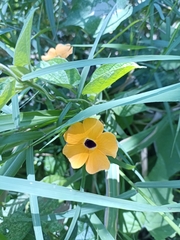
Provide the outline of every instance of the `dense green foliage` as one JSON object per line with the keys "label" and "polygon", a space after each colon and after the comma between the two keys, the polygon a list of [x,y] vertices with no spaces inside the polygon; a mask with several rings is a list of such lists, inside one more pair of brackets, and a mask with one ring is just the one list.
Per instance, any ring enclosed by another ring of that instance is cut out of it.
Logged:
{"label": "dense green foliage", "polygon": [[[178,189],[180,185],[180,117],[180,94],[179,71],[180,63],[179,0],[136,0],[132,1],[124,0],[74,0],[68,1],[54,0],[1,0],[0,5],[0,170],[0,240],[24,240],[89,239],[114,240],[146,239],[151,240],[180,239],[180,194]],[[116,136],[119,148],[116,159],[109,157],[111,168],[93,175],[86,173],[84,167],[78,170],[72,169],[68,159],[61,153],[65,143],[63,135],[69,126],[90,117],[97,117],[104,123],[105,131],[112,132]],[[40,57],[45,54],[49,48],[54,47],[59,43],[73,45],[73,54],[66,59],[58,57],[43,62]]]}

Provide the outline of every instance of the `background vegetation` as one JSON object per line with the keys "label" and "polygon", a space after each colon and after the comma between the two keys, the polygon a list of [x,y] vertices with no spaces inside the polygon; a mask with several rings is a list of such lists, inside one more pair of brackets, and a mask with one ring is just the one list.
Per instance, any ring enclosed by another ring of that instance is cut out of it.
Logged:
{"label": "background vegetation", "polygon": [[[51,0],[29,0],[25,1],[15,0],[2,0],[0,4],[0,67],[1,71],[0,86],[0,191],[0,240],[83,239],[120,239],[124,240],[137,239],[180,239],[180,204],[180,194],[178,189],[180,185],[180,137],[179,104],[180,96],[179,69],[180,63],[179,0],[136,0],[129,2],[125,0],[110,1],[90,0],[55,1]],[[112,132],[116,135],[119,146],[117,159],[110,158],[111,168],[93,175],[86,174],[83,169],[73,170],[62,152],[64,144],[63,134],[69,126],[94,115],[104,122],[105,130]],[[47,62],[41,61],[41,57],[50,47],[54,47],[59,43],[70,43],[73,47],[73,54],[66,59],[56,58]]]}

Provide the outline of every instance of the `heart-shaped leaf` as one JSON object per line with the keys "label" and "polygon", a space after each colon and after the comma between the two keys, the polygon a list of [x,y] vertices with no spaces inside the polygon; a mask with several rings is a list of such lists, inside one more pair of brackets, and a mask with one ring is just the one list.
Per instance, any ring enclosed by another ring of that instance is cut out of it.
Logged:
{"label": "heart-shaped leaf", "polygon": [[98,93],[109,87],[109,86],[115,82],[120,78],[129,72],[137,68],[143,68],[137,64],[133,62],[130,63],[126,63],[126,64],[121,63],[113,64],[109,64],[103,65],[100,67],[94,72],[90,81],[85,87],[83,91],[83,94],[91,94]]}
{"label": "heart-shaped leaf", "polygon": [[[61,70],[57,72],[51,73],[50,71],[49,73],[42,76],[41,78],[46,81],[52,84],[53,84],[67,88],[71,89],[72,88],[79,83],[81,77],[77,69],[71,69],[69,70]],[[47,61],[42,61],[40,62],[40,66],[41,68],[45,68],[56,64],[59,64],[67,62],[67,60],[60,58],[54,58],[54,59]]]}

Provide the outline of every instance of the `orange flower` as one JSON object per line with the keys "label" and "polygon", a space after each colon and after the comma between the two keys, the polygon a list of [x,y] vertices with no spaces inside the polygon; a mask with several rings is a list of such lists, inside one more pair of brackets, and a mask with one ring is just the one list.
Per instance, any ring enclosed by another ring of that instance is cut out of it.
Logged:
{"label": "orange flower", "polygon": [[103,124],[98,120],[94,118],[86,118],[82,123],[80,122],[74,124],[64,133],[64,138],[67,143],[63,149],[63,153],[69,160],[71,164],[72,168],[77,169],[81,167],[85,164],[86,166],[86,171],[91,174],[93,174],[99,171],[109,169],[110,163],[107,156],[111,156],[115,158],[117,153],[118,147],[117,143],[116,138],[112,133],[108,132],[103,132]]}
{"label": "orange flower", "polygon": [[63,58],[67,58],[71,53],[72,55],[73,49],[73,47],[69,44],[63,45],[65,44],[59,44],[54,48],[50,48],[48,52],[47,52],[45,56],[44,55],[42,56],[41,57],[42,60],[47,61],[54,58],[59,56],[59,57]]}

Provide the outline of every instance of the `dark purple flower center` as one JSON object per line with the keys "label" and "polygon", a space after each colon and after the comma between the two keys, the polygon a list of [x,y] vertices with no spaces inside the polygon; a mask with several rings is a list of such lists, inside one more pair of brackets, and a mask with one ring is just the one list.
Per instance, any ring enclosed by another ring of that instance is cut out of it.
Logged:
{"label": "dark purple flower center", "polygon": [[96,143],[92,140],[90,139],[86,139],[85,143],[84,143],[87,148],[92,148],[96,147]]}

